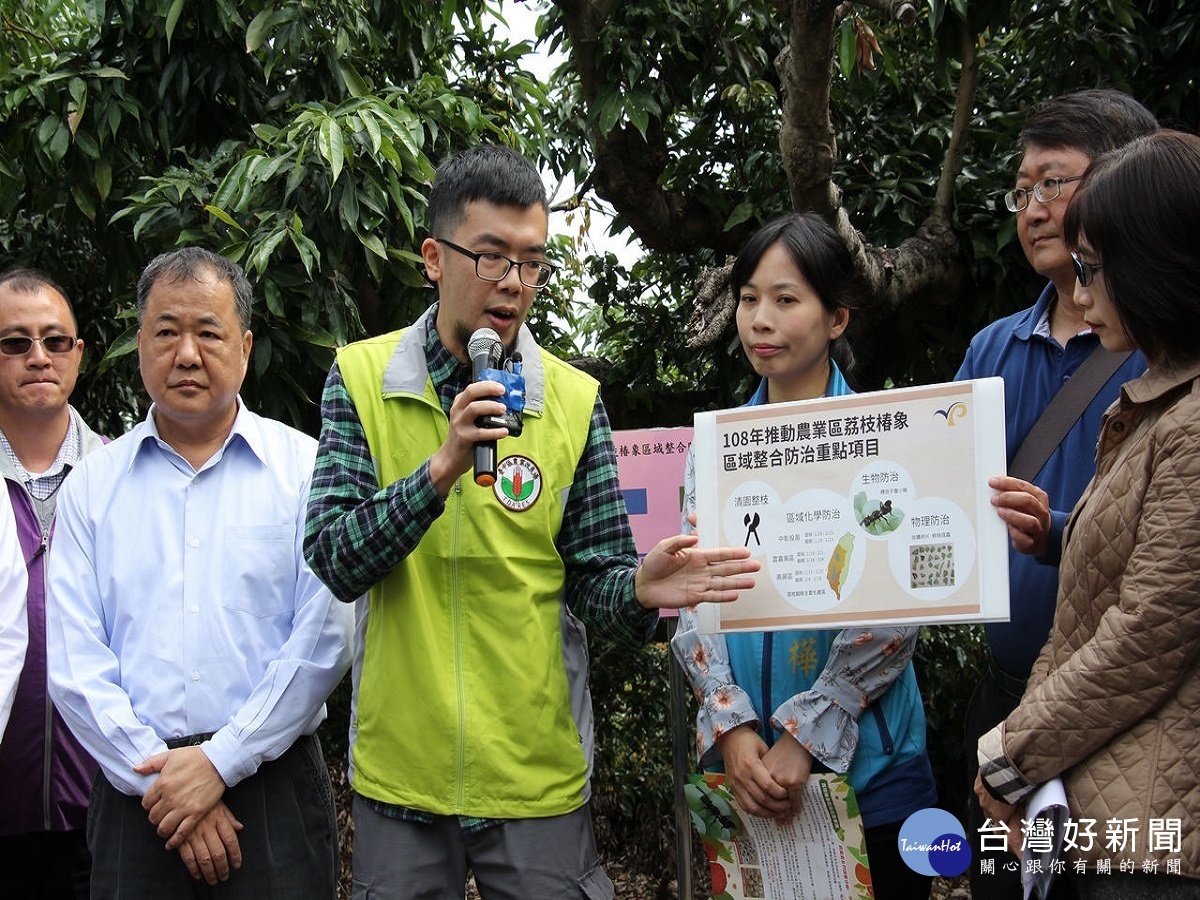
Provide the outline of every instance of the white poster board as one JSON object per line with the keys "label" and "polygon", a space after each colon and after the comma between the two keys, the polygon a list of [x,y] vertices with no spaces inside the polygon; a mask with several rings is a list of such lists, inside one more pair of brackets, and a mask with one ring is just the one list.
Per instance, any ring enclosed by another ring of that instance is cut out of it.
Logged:
{"label": "white poster board", "polygon": [[754,588],[732,603],[700,605],[700,630],[707,633],[805,628],[836,628],[868,624],[940,624],[1008,620],[1007,530],[991,505],[987,478],[1006,472],[1003,382],[999,377],[701,413],[695,419],[698,530],[701,546],[748,546],[762,563]]}

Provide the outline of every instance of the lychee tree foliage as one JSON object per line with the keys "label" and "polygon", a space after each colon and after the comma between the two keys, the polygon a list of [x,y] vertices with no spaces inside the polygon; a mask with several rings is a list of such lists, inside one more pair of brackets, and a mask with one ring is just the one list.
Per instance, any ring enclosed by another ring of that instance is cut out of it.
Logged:
{"label": "lychee tree foliage", "polygon": [[696,404],[729,405],[746,397],[748,379],[730,325],[732,306],[720,278],[699,279],[709,267],[721,267],[762,221],[790,209],[815,209],[836,223],[858,256],[860,306],[850,333],[860,362],[857,384],[864,388],[949,379],[957,368],[970,335],[984,323],[1029,303],[1040,286],[1016,245],[1013,219],[998,199],[1012,185],[1016,131],[1033,104],[1048,96],[1082,87],[1109,86],[1130,92],[1166,121],[1194,128],[1200,107],[1196,88],[1199,10],[1183,0],[1023,0],[869,0],[853,3],[832,0],[559,0],[542,4],[545,41],[570,55],[554,82],[552,131],[585,139],[555,143],[555,162],[586,187],[575,202],[605,201],[649,252],[628,270],[614,258],[593,260],[595,320],[603,355],[617,364],[611,376],[639,423],[687,422]]}
{"label": "lychee tree foliage", "polygon": [[[596,346],[607,361],[606,392],[617,425],[684,422],[696,406],[732,403],[747,387],[719,277],[695,287],[706,267],[722,265],[761,221],[788,208],[816,208],[835,220],[859,253],[862,308],[854,331],[861,387],[935,380],[953,373],[968,336],[982,323],[1027,301],[1036,288],[995,197],[1010,185],[1015,131],[1031,104],[1050,93],[1101,83],[1128,90],[1165,118],[1186,126],[1196,121],[1197,13],[1183,0],[1001,3],[997,0],[872,0],[855,4],[818,0],[567,0],[537,3],[543,47],[566,55],[549,86],[520,70],[520,53],[491,27],[500,4],[471,0],[295,0],[199,3],[186,0],[0,0],[0,251],[5,261],[44,265],[65,282],[77,301],[89,351],[79,403],[114,434],[142,407],[131,356],[133,284],[151,254],[195,241],[240,259],[256,283],[255,356],[245,395],[256,407],[312,430],[321,379],[334,344],[407,321],[429,302],[414,254],[424,227],[424,192],[433,166],[448,150],[482,139],[501,140],[542,158],[580,190],[565,201],[583,220],[598,201],[648,250],[628,271],[612,257],[578,258],[562,243],[563,278],[541,296],[533,323],[540,336],[562,350]],[[595,304],[571,302],[585,275]]]}
{"label": "lychee tree foliage", "polygon": [[98,426],[117,434],[145,408],[133,360],[135,281],[153,254],[194,242],[239,260],[255,284],[253,367],[243,392],[251,406],[315,432],[321,385],[335,345],[411,321],[434,297],[423,284],[416,250],[424,234],[425,194],[435,165],[449,150],[487,139],[525,148],[538,138],[544,87],[514,66],[520,51],[494,37],[488,4],[474,0],[384,2],[380,0],[213,0],[56,0],[40,4],[0,0],[0,253],[4,264],[40,265],[65,283],[76,303],[89,353],[78,403]]}

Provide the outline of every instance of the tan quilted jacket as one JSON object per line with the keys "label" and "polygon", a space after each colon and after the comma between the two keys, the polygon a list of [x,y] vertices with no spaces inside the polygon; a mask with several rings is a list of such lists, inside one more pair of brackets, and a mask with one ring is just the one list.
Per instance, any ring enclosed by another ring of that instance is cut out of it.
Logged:
{"label": "tan quilted jacket", "polygon": [[[1200,878],[1200,507],[1200,365],[1166,371],[1154,369],[1126,385],[1104,419],[1097,451],[1097,472],[1073,512],[1066,529],[1055,620],[1018,709],[992,734],[1018,779],[1032,786],[1061,775],[1066,785],[1073,819],[1096,819],[1096,841],[1090,852],[1073,851],[1072,858],[1109,859],[1115,872],[1124,857],[1138,864],[1157,859],[1158,873],[1166,873],[1168,859],[1180,874]],[[1122,852],[1106,846],[1109,819],[1132,820],[1136,841]],[[1178,819],[1178,838],[1168,833]],[[1150,820],[1166,821],[1155,830]]]}

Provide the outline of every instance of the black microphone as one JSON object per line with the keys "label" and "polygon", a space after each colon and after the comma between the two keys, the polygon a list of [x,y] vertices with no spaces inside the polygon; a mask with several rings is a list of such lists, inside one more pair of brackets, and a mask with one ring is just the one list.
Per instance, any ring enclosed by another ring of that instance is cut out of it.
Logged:
{"label": "black microphone", "polygon": [[[467,352],[471,362],[474,381],[480,381],[483,370],[499,368],[503,361],[504,347],[497,333],[491,328],[480,328],[473,333],[468,343]],[[496,481],[497,441],[477,441],[474,446],[474,481],[481,486],[492,486]],[[493,424],[481,417],[476,424],[481,426]]]}

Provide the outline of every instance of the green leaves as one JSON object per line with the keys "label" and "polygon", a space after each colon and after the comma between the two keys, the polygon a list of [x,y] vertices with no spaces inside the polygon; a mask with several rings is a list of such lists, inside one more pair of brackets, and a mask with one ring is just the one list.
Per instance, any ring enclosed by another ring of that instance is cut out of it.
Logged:
{"label": "green leaves", "polygon": [[[285,345],[276,334],[271,353],[277,357],[286,347],[314,343],[323,348],[357,338],[360,319],[343,275],[363,265],[372,280],[382,281],[397,267],[415,268],[414,258],[400,252],[411,245],[417,220],[423,216],[424,186],[434,169],[421,150],[426,138],[406,94],[396,89],[382,96],[351,98],[340,104],[311,102],[297,108],[290,122],[254,129],[255,142],[232,155],[235,160],[203,206],[207,219],[200,224],[227,254],[241,261],[249,274],[267,284],[268,312],[293,339]],[[294,308],[301,309],[302,331],[294,328]],[[420,281],[415,271],[401,279],[407,284]],[[332,331],[317,325],[328,316]],[[293,270],[298,265],[303,273],[299,279]],[[149,191],[142,202],[153,200]]]}
{"label": "green leaves", "polygon": [[345,148],[339,126],[333,119],[327,118],[321,124],[319,130],[319,138],[317,143],[320,154],[329,165],[332,173],[332,181],[336,182],[341,172],[344,161]]}
{"label": "green leaves", "polygon": [[167,12],[165,27],[165,31],[168,49],[170,48],[172,38],[185,5],[185,0],[173,0]]}
{"label": "green leaves", "polygon": [[371,0],[61,0],[13,5],[3,0],[0,20],[0,121],[0,248],[7,259],[42,266],[60,277],[75,298],[89,354],[82,381],[85,412],[118,434],[142,392],[131,364],[133,287],[142,266],[158,251],[196,242],[240,261],[252,278],[260,305],[255,315],[256,357],[244,394],[258,409],[314,429],[315,405],[334,345],[411,321],[428,302],[416,251],[425,221],[425,197],[435,164],[447,151],[487,137],[521,146],[527,111],[539,109],[539,85],[515,69],[508,47],[488,39],[482,0],[452,0],[431,11],[425,0],[379,4]]}
{"label": "green leaves", "polygon": [[846,16],[839,24],[837,34],[837,58],[839,69],[843,77],[847,79],[853,78],[855,59],[855,32],[852,16]]}
{"label": "green leaves", "polygon": [[727,219],[724,226],[724,230],[728,230],[742,223],[750,220],[753,216],[755,212],[755,205],[750,202],[744,202],[736,206]]}
{"label": "green leaves", "polygon": [[[261,307],[254,326],[263,351],[247,389],[265,408],[309,424],[329,353],[323,334],[338,342],[405,323],[428,303],[417,252],[425,225],[425,198],[435,163],[451,151],[484,139],[513,145],[546,160],[552,178],[597,188],[596,135],[616,135],[623,179],[638,176],[638,206],[687,210],[669,234],[645,233],[643,245],[683,248],[651,255],[630,270],[565,242],[555,248],[570,268],[539,300],[533,325],[560,348],[601,347],[614,361],[615,395],[636,415],[652,409],[664,386],[732,400],[748,379],[736,342],[702,360],[683,341],[683,328],[700,266],[723,263],[757,224],[792,205],[780,150],[781,91],[775,61],[789,39],[778,5],[767,0],[638,0],[614,5],[586,48],[573,48],[564,24],[574,6],[545,2],[539,30],[545,46],[575,53],[547,84],[518,68],[526,46],[499,41],[481,0],[208,0],[59,0],[16,4],[3,0],[0,20],[0,248],[8,259],[66,270],[67,287],[77,294],[91,361],[121,337],[138,272],[151,254],[194,241],[237,257],[252,272]],[[878,37],[877,70],[856,67],[863,36],[847,19],[830,38],[837,53],[829,113],[837,138],[834,178],[850,221],[877,247],[898,247],[928,211],[948,141],[965,21],[978,40],[980,80],[972,111],[967,164],[958,178],[952,214],[969,277],[963,297],[913,298],[884,329],[889,346],[860,354],[866,381],[904,383],[951,375],[972,330],[1030,297],[1033,278],[995,196],[1011,185],[1013,139],[1031,103],[1052,93],[1102,81],[1129,90],[1175,123],[1200,120],[1198,28],[1186,2],[925,0],[918,28],[903,28],[860,4],[858,11]],[[85,372],[85,403],[126,402],[141,389],[121,353],[100,378]],[[666,414],[685,416],[690,402],[675,401]],[[1036,64],[1049,59],[1071,59],[1069,68]],[[598,205],[585,192],[575,208]],[[591,282],[592,302],[576,300]]]}
{"label": "green leaves", "polygon": [[259,50],[269,37],[273,29],[282,23],[292,21],[294,13],[290,10],[278,10],[274,4],[268,4],[253,18],[247,27],[245,37],[245,48],[247,53],[253,53]]}
{"label": "green leaves", "polygon": [[70,143],[70,134],[66,122],[58,116],[52,115],[44,119],[37,133],[38,141],[42,144],[49,159],[53,163],[58,163],[65,156]]}

